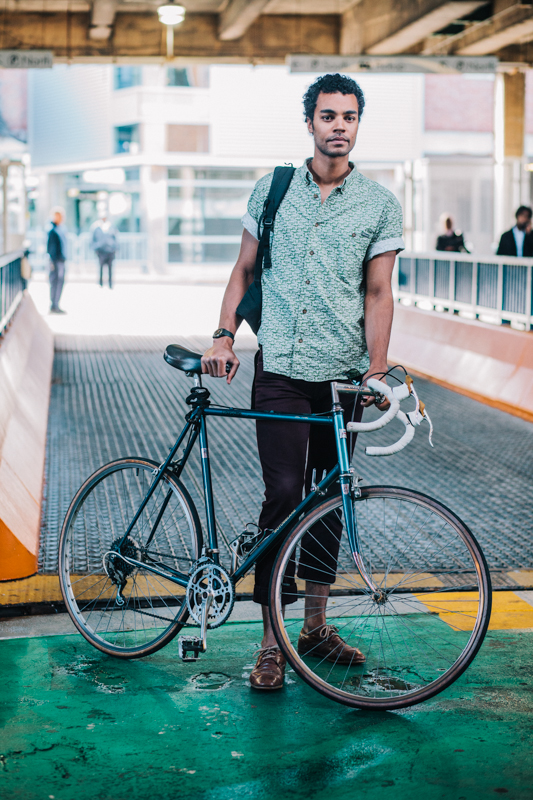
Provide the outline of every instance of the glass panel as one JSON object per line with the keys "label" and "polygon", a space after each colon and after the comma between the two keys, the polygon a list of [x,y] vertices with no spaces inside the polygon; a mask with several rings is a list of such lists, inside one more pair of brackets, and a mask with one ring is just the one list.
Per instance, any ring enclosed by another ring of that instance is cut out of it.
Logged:
{"label": "glass panel", "polygon": [[526,301],[527,267],[523,266],[509,265],[503,265],[503,311],[525,314],[526,310]]}
{"label": "glass panel", "polygon": [[430,289],[430,263],[429,259],[417,259],[415,260],[416,280],[416,293],[421,294],[429,297],[432,293]]}
{"label": "glass panel", "polygon": [[401,290],[407,291],[411,291],[411,267],[412,259],[403,257],[399,257],[399,286]]}
{"label": "glass panel", "polygon": [[498,265],[494,264],[490,264],[478,263],[478,270],[477,304],[484,307],[494,309],[498,308]]}
{"label": "glass panel", "polygon": [[450,266],[450,262],[446,260],[435,260],[435,296],[444,299],[449,299]]}
{"label": "glass panel", "polygon": [[463,262],[457,261],[455,264],[455,300],[459,302],[468,303],[472,303],[472,282],[473,266],[471,262]]}

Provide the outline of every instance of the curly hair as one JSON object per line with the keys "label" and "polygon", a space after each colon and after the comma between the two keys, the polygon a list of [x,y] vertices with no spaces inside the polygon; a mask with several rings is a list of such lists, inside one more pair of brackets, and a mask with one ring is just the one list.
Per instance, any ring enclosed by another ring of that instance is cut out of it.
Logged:
{"label": "curly hair", "polygon": [[304,113],[304,120],[308,119],[313,120],[318,97],[321,92],[327,94],[340,93],[344,95],[354,94],[358,104],[359,119],[362,116],[365,104],[365,100],[363,92],[359,84],[350,77],[336,73],[337,74],[327,74],[319,77],[309,87],[303,97]]}

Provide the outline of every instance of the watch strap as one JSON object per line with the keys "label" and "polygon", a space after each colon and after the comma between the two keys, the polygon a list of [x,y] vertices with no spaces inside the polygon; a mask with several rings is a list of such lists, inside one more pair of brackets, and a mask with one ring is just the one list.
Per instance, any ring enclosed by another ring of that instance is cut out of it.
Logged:
{"label": "watch strap", "polygon": [[235,338],[234,335],[231,331],[223,328],[219,328],[214,332],[213,337],[214,339],[221,338],[225,336],[226,336],[230,337],[233,342]]}

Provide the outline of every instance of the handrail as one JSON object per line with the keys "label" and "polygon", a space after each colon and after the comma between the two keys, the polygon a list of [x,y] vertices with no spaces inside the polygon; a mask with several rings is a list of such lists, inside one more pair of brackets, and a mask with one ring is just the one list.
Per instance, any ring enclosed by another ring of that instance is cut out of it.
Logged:
{"label": "handrail", "polygon": [[0,257],[0,337],[3,335],[13,316],[22,298],[25,285],[21,272],[21,261],[24,254],[24,250],[18,250],[6,254]]}
{"label": "handrail", "polygon": [[469,318],[497,324],[509,324],[519,330],[533,330],[533,258],[524,258],[437,251],[415,252],[404,251],[399,255],[395,272],[395,294],[401,303],[417,305],[422,308],[455,313]]}

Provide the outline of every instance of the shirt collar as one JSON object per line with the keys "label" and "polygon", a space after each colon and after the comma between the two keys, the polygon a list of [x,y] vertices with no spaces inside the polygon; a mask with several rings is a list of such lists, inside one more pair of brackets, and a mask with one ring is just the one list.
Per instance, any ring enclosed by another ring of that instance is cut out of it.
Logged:
{"label": "shirt collar", "polygon": [[[342,184],[334,189],[337,193],[342,193],[346,187],[353,183],[359,173],[354,163],[350,161],[348,165],[352,168],[350,173],[347,175]],[[307,186],[317,186],[317,185],[309,168],[309,164],[313,158],[308,158],[304,163],[300,169],[303,178]]]}

